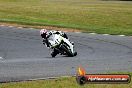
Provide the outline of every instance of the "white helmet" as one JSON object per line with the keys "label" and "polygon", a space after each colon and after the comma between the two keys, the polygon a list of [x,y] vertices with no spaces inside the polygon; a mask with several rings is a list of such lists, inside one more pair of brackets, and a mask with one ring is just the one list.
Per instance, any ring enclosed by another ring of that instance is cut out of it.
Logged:
{"label": "white helmet", "polygon": [[42,38],[46,38],[47,32],[49,32],[45,29],[41,29],[40,32],[40,34]]}

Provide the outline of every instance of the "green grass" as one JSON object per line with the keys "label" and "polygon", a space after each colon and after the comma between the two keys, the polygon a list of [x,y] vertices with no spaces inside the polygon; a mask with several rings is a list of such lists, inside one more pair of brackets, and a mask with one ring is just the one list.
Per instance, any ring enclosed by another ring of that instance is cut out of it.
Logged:
{"label": "green grass", "polygon": [[[86,84],[82,86],[78,84],[77,83],[75,77],[68,77],[66,78],[61,78],[50,80],[43,80],[33,81],[29,81],[25,82],[27,81],[22,82],[6,83],[0,84],[0,88],[132,88],[132,82],[131,82],[128,84]],[[132,74],[131,75],[132,77]]]}
{"label": "green grass", "polygon": [[44,25],[53,26],[70,28],[74,28],[79,29],[85,32],[107,33],[112,34],[119,34],[132,35],[132,2],[109,1],[89,0],[0,0],[0,22],[8,22],[21,24],[36,25]]}

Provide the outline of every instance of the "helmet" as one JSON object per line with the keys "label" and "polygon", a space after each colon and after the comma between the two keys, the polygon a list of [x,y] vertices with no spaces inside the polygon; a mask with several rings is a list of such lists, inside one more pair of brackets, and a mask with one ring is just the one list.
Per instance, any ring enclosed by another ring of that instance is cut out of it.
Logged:
{"label": "helmet", "polygon": [[46,38],[47,32],[47,30],[45,29],[41,29],[40,32],[40,34],[42,38]]}

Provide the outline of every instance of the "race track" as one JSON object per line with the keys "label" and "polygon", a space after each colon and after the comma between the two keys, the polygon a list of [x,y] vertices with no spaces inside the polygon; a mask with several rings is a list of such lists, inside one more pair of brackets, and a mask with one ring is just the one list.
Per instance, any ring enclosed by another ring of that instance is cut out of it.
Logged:
{"label": "race track", "polygon": [[0,26],[0,82],[15,81],[32,79],[41,78],[53,77],[64,76],[71,76],[76,74],[76,70],[79,66],[83,66],[86,70],[87,73],[95,73],[118,72],[131,72],[132,70],[132,37],[126,37],[107,35],[101,35],[95,34],[97,35],[82,33],[67,33],[71,40],[75,42],[75,47],[78,53],[79,54],[75,57],[69,57],[61,56],[59,55],[54,58],[51,58],[49,50],[42,44],[42,42],[41,38],[39,34],[39,30],[35,29],[8,27],[4,26]]}

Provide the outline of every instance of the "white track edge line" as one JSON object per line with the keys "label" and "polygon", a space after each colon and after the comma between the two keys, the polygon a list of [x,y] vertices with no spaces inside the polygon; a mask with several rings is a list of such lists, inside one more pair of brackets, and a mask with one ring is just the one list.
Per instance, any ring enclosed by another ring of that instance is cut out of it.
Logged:
{"label": "white track edge line", "polygon": [[[89,34],[93,34],[94,35],[99,33],[87,33]],[[127,35],[115,35],[117,36],[121,36],[122,37]],[[102,35],[112,35],[110,34],[99,34]],[[16,28],[22,29],[24,27],[18,27]],[[77,33],[83,33],[81,32],[74,32]],[[13,26],[7,26],[9,27],[15,27]],[[7,25],[0,25],[1,26],[5,26]],[[35,29],[33,28],[28,28],[31,29]],[[128,37],[132,37],[132,36],[128,36]],[[63,31],[66,32],[68,31]]]}

